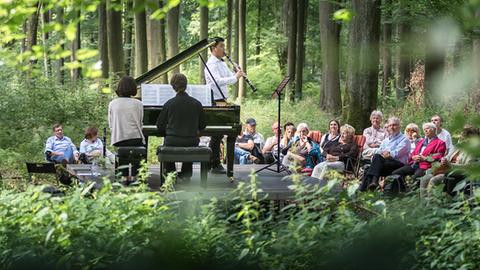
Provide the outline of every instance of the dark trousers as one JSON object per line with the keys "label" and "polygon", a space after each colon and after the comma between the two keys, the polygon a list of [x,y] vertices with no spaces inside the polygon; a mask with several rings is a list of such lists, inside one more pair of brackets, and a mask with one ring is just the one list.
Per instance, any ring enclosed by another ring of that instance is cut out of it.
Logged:
{"label": "dark trousers", "polygon": [[220,165],[220,145],[223,138],[223,136],[217,136],[215,137],[211,137],[211,139],[209,145],[212,151],[212,157],[211,164],[212,168],[214,168]]}
{"label": "dark trousers", "polygon": [[266,153],[263,155],[265,163],[268,164],[275,162],[275,159],[273,155],[273,152],[269,152],[267,153]]}
{"label": "dark trousers", "polygon": [[360,188],[360,190],[365,190],[371,184],[374,177],[378,178],[378,177],[382,176],[386,176],[390,175],[394,171],[404,166],[403,162],[390,158],[386,159],[379,154],[375,154],[372,158],[371,164],[368,170],[364,175]]}
{"label": "dark trousers", "polygon": [[[145,146],[141,138],[137,138],[139,139],[130,139],[118,142],[114,144],[113,145],[117,147],[128,146]],[[140,162],[133,162],[132,165],[132,172],[131,170],[132,176],[136,176],[140,167]],[[122,176],[128,176],[128,168],[125,168],[120,170],[122,174]]]}
{"label": "dark trousers", "polygon": [[[199,142],[199,138],[197,137],[184,137],[166,136],[164,141],[164,145],[167,146],[191,147],[193,147],[198,146]],[[181,176],[186,178],[190,178],[192,175],[192,167],[193,163],[191,162],[183,162],[182,165],[181,172]],[[166,172],[167,173],[173,172],[176,171],[175,164],[174,162],[165,162],[164,164]]]}
{"label": "dark trousers", "polygon": [[402,176],[403,181],[406,175],[412,175],[413,182],[414,182],[417,187],[419,187],[420,181],[418,181],[418,178],[425,175],[425,170],[418,168],[414,168],[410,165],[406,165],[392,172],[392,175],[398,175]]}
{"label": "dark trousers", "polygon": [[[454,190],[457,184],[464,180],[465,180],[466,176],[463,173],[459,172],[453,172],[448,175],[448,177],[445,177],[444,182],[444,187],[443,191],[452,196],[458,195],[457,194],[456,190],[455,192]],[[467,183],[465,187],[461,190],[467,195],[471,193],[471,183]]]}

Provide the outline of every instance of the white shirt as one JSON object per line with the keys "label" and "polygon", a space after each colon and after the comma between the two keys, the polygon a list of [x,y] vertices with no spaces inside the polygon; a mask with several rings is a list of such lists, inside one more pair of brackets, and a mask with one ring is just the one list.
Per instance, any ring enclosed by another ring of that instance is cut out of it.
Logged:
{"label": "white shirt", "polygon": [[445,142],[447,150],[445,155],[449,155],[448,154],[452,149],[452,139],[450,134],[447,130],[442,128],[442,131],[439,133],[437,135],[438,138]]}
{"label": "white shirt", "polygon": [[[206,67],[204,70],[205,78],[206,82],[210,87],[213,91],[213,96],[215,100],[227,99],[228,97],[227,85],[236,83],[237,79],[234,73],[231,72],[224,61],[212,55],[208,60],[206,64],[210,71],[212,75],[211,77]],[[220,92],[215,82],[216,81],[222,92],[223,96]],[[215,81],[211,78],[214,77]]]}
{"label": "white shirt", "polygon": [[97,137],[96,141],[92,142],[90,140],[84,139],[80,144],[80,153],[91,154],[95,151],[100,151],[103,155],[103,145],[102,141],[98,138]]}

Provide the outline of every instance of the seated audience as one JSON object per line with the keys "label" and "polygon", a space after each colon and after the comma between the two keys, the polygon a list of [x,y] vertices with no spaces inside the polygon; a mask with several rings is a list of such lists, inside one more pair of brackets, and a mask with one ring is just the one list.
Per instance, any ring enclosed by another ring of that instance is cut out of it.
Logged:
{"label": "seated audience", "polygon": [[85,136],[84,140],[80,144],[80,159],[83,163],[88,164],[92,163],[92,161],[95,157],[99,157],[103,155],[103,145],[102,141],[98,137],[98,129],[95,127],[88,127],[85,132]]}
{"label": "seated audience", "polygon": [[260,161],[257,157],[252,154],[252,150],[255,148],[254,139],[252,135],[244,132],[242,134],[238,136],[235,144],[234,155],[234,163],[244,165],[244,164],[259,163]]}
{"label": "seated audience", "polygon": [[436,128],[435,124],[431,123],[424,123],[422,127],[425,135],[417,144],[415,149],[410,155],[408,162],[408,164],[392,172],[392,175],[399,175],[402,179],[404,184],[404,177],[408,175],[413,175],[413,180],[416,185],[419,185],[418,178],[425,175],[425,171],[431,167],[434,161],[438,161],[446,154],[446,149],[445,142],[439,139],[436,135]]}
{"label": "seated audience", "polygon": [[396,117],[389,117],[387,128],[388,136],[382,142],[380,146],[376,151],[372,158],[371,165],[364,174],[360,188],[361,191],[370,190],[375,190],[378,186],[380,177],[389,175],[394,171],[402,167],[407,164],[408,159],[410,152],[410,143],[407,137],[400,132],[400,120]]}
{"label": "seated audience", "polygon": [[[266,163],[272,163],[275,161],[274,156],[274,152],[278,151],[278,134],[279,128],[278,130],[279,125],[278,122],[274,122],[271,128],[272,130],[273,136],[269,137],[265,142],[265,144],[262,150],[262,153]],[[280,130],[280,141],[281,139],[281,128]]]}
{"label": "seated audience", "polygon": [[254,143],[254,147],[250,152],[261,161],[259,162],[263,164],[264,158],[262,154],[262,151],[264,143],[264,139],[263,135],[257,132],[256,129],[256,120],[252,118],[250,118],[246,120],[246,128],[243,134],[246,135],[251,135],[253,138]]}
{"label": "seated audience", "polygon": [[[284,156],[286,155],[288,150],[287,148],[290,144],[295,136],[296,130],[295,126],[292,122],[288,122],[284,125],[284,129],[285,133],[281,140],[280,145],[281,152],[280,153],[280,161],[282,161]],[[277,153],[273,152],[276,158]]]}
{"label": "seated audience", "polygon": [[410,153],[413,152],[416,146],[417,142],[421,139],[420,136],[419,126],[414,123],[409,123],[406,127],[404,133],[410,143]]}
{"label": "seated audience", "polygon": [[365,159],[370,160],[377,149],[385,138],[387,134],[385,129],[383,128],[381,124],[383,116],[382,112],[376,110],[371,113],[370,119],[372,126],[364,130],[363,133],[366,139],[363,152],[362,153],[362,158]]}
{"label": "seated audience", "polygon": [[290,141],[288,146],[284,150],[285,156],[282,161],[282,164],[287,168],[291,166],[291,165],[313,169],[316,163],[323,161],[323,158],[320,153],[320,149],[318,145],[312,139],[308,137],[309,129],[307,123],[300,123],[297,128],[297,135]]}
{"label": "seated audience", "polygon": [[[463,151],[456,148],[440,160],[440,166],[431,169],[427,171],[426,175],[420,178],[421,195],[425,196],[430,189],[434,186],[444,183],[446,184],[444,190],[451,195],[453,194],[453,190],[456,184],[465,179],[465,176],[459,169],[468,164],[477,161]],[[461,134],[460,143],[473,137],[480,136],[480,129],[470,126],[465,126]]]}
{"label": "seated audience", "polygon": [[323,153],[326,160],[316,165],[313,171],[311,176],[316,178],[323,179],[328,171],[329,170],[343,171],[345,169],[348,159],[353,159],[357,158],[358,152],[358,147],[354,141],[355,129],[351,126],[345,123],[340,129],[340,138],[338,142],[334,142],[326,146]]}
{"label": "seated audience", "polygon": [[320,144],[320,149],[322,154],[323,154],[324,148],[328,147],[330,144],[338,142],[340,138],[340,133],[339,131],[340,127],[340,123],[336,120],[331,120],[329,123],[329,129],[328,133],[324,134],[321,139]]}
{"label": "seated audience", "polygon": [[431,118],[432,124],[433,122],[436,126],[436,134],[438,138],[445,142],[447,150],[446,154],[447,154],[454,149],[453,148],[452,139],[450,134],[446,129],[442,128],[443,124],[443,120],[440,115],[435,115]]}
{"label": "seated audience", "polygon": [[54,135],[48,138],[45,145],[45,153],[47,161],[58,163],[73,163],[77,162],[79,157],[79,153],[76,147],[73,143],[71,139],[63,134],[63,127],[60,123],[53,124],[53,129]]}

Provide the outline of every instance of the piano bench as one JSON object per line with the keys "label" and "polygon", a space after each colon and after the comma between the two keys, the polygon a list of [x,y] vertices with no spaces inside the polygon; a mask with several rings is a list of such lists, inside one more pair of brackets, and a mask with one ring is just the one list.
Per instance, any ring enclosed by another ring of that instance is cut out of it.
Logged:
{"label": "piano bench", "polygon": [[164,162],[201,162],[201,183],[202,187],[207,188],[207,175],[210,165],[212,153],[211,149],[207,147],[187,147],[165,146],[159,146],[157,150],[157,154],[160,165],[160,176],[161,184],[163,184]]}
{"label": "piano bench", "polygon": [[119,166],[127,165],[132,164],[132,172],[127,169],[121,169],[123,177],[130,174],[136,177],[137,171],[140,167],[140,161],[147,158],[147,151],[146,147],[142,146],[120,146],[116,148],[117,152],[117,160],[115,168]]}

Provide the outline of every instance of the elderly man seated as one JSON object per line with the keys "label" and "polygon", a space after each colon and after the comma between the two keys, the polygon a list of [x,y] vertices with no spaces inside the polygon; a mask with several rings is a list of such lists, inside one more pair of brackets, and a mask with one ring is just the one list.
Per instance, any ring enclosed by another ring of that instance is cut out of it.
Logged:
{"label": "elderly man seated", "polygon": [[45,147],[45,151],[46,159],[51,162],[60,163],[72,163],[77,162],[79,157],[79,153],[76,147],[73,143],[71,139],[63,134],[63,127],[60,123],[53,124],[53,129],[54,135],[47,139]]}
{"label": "elderly man seated", "polygon": [[441,116],[437,114],[437,115],[432,116],[431,120],[434,125],[435,123],[436,127],[436,134],[438,138],[445,142],[447,150],[445,154],[449,154],[453,149],[452,139],[450,134],[447,130],[442,127],[443,125],[443,120]]}
{"label": "elderly man seated", "polygon": [[370,160],[377,150],[381,143],[385,138],[387,133],[381,124],[382,123],[383,115],[381,111],[376,110],[371,113],[370,120],[372,125],[363,131],[363,135],[366,139],[364,149],[362,153],[362,158],[365,159]]}
{"label": "elderly man seated", "polygon": [[408,175],[413,175],[413,180],[416,185],[419,186],[418,178],[425,175],[425,171],[431,167],[434,161],[440,161],[446,152],[446,147],[445,142],[439,139],[436,135],[436,125],[432,123],[424,123],[422,127],[425,135],[417,144],[415,150],[411,154],[408,161],[408,164],[392,172],[392,175],[399,175],[402,179],[404,184],[404,177]]}
{"label": "elderly man seated", "polygon": [[265,142],[262,134],[256,131],[256,120],[252,118],[250,118],[246,120],[246,128],[244,132],[243,131],[243,135],[248,135],[252,136],[254,144],[254,148],[250,150],[250,154],[251,153],[256,157],[263,163],[264,159],[263,155],[262,154],[262,150]]}
{"label": "elderly man seated", "polygon": [[374,190],[378,187],[379,177],[389,175],[394,171],[404,166],[407,162],[410,152],[410,142],[406,136],[400,132],[400,120],[396,117],[391,117],[388,119],[387,128],[388,136],[382,142],[375,152],[372,158],[371,165],[364,175],[360,188],[361,191]]}

